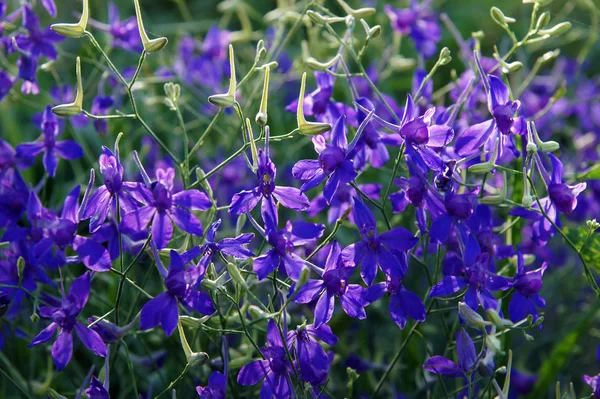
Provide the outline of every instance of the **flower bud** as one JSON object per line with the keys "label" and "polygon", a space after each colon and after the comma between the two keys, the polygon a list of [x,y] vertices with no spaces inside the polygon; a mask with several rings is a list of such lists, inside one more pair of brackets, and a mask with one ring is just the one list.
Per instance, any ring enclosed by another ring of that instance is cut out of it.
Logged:
{"label": "flower bud", "polygon": [[235,63],[233,46],[230,43],[229,48],[230,74],[231,75],[229,89],[227,93],[209,96],[208,101],[217,106],[225,108],[226,107],[230,107],[234,105],[236,101],[235,93],[237,88],[237,84],[235,70]]}
{"label": "flower bud", "polygon": [[522,169],[523,177],[523,194],[521,203],[524,208],[530,208],[533,204],[534,198],[531,196],[529,182],[527,178],[527,171],[525,167]]}
{"label": "flower bud", "polygon": [[339,53],[338,55],[334,56],[331,60],[325,62],[321,62],[312,57],[309,57],[304,61],[306,65],[310,68],[314,70],[320,71],[324,71],[332,66],[337,62],[340,57]]}
{"label": "flower bud", "polygon": [[149,39],[145,30],[141,13],[140,5],[138,0],[134,0],[135,9],[137,22],[139,33],[144,49],[148,53],[152,53],[157,52],[164,48],[168,42],[168,39],[165,37],[161,37],[153,39]]}
{"label": "flower bud", "polygon": [[310,277],[310,269],[306,267],[303,267],[300,273],[299,279],[297,283],[296,282],[296,287],[295,289],[297,290],[304,286],[308,281]]}
{"label": "flower bud", "polygon": [[391,69],[397,72],[402,72],[410,70],[414,68],[417,62],[413,59],[395,55],[390,58],[389,63]]}
{"label": "flower bud", "polygon": [[480,314],[473,310],[464,302],[458,302],[458,312],[462,319],[466,321],[468,325],[474,328],[480,329],[490,325],[492,325],[492,323],[483,319],[483,318]]}
{"label": "flower bud", "polygon": [[331,125],[327,123],[311,122],[306,121],[303,110],[306,82],[306,71],[302,76],[300,92],[298,101],[297,112],[297,119],[298,129],[301,134],[311,136],[318,135],[326,132],[331,129]]}
{"label": "flower bud", "polygon": [[242,276],[237,265],[231,262],[227,264],[227,269],[229,274],[233,281],[245,289],[247,288],[247,286],[246,282]]}
{"label": "flower bud", "polygon": [[547,52],[540,57],[541,61],[545,63],[553,60],[557,58],[560,54],[560,49],[555,49],[555,50]]}
{"label": "flower bud", "polygon": [[266,55],[267,51],[266,47],[264,46],[264,42],[262,39],[258,41],[256,49],[256,61],[258,61],[262,59]]}
{"label": "flower bud", "polygon": [[588,227],[592,232],[600,228],[600,223],[598,223],[596,219],[591,219],[593,220],[587,220],[586,223]]}
{"label": "flower bud", "polygon": [[487,309],[486,313],[488,317],[497,328],[503,329],[508,327],[512,327],[514,324],[513,322],[507,319],[501,318],[497,311],[493,309]]}
{"label": "flower bud", "polygon": [[257,306],[255,305],[251,305],[247,308],[250,315],[251,315],[253,319],[261,319],[266,318],[270,316]]}
{"label": "flower bud", "polygon": [[220,289],[224,289],[224,287],[220,287],[216,282],[207,278],[204,278],[201,283],[202,287],[207,289],[212,292],[216,292],[222,290]]}
{"label": "flower bud", "polygon": [[83,8],[79,23],[74,24],[70,23],[64,23],[52,24],[49,28],[61,36],[63,36],[74,38],[79,38],[83,36],[86,29],[89,17],[89,0],[83,0]]}
{"label": "flower bud", "polygon": [[539,6],[545,6],[550,4],[554,0],[523,0],[523,4],[536,4]]}
{"label": "flower bud", "polygon": [[58,105],[52,108],[52,112],[57,115],[67,117],[71,116],[75,116],[81,113],[83,109],[83,87],[81,73],[81,66],[80,57],[76,57],[76,71],[77,89],[76,96],[73,102],[66,104]]}
{"label": "flower bud", "polygon": [[490,14],[493,20],[499,25],[503,27],[508,27],[508,23],[512,23],[516,22],[516,20],[512,18],[505,16],[503,12],[498,8],[494,6],[490,10]]}
{"label": "flower bud", "polygon": [[544,12],[539,16],[536,24],[535,31],[538,31],[546,27],[550,21],[551,16],[549,12]]}
{"label": "flower bud", "polygon": [[572,25],[570,22],[562,22],[549,29],[544,29],[539,31],[538,34],[541,35],[547,35],[551,37],[556,37],[564,34],[568,31],[569,31]]}
{"label": "flower bud", "polygon": [[179,84],[171,83],[173,82],[169,82],[164,84],[164,89],[166,97],[165,101],[171,110],[176,110],[178,102],[180,95],[180,88]]}
{"label": "flower bud", "polygon": [[473,165],[468,168],[468,171],[475,174],[483,174],[491,172],[495,167],[495,163],[497,159],[498,155],[499,147],[499,138],[496,138],[494,150],[492,156],[489,161]]}
{"label": "flower bud", "polygon": [[18,276],[19,286],[21,286],[23,279],[24,274],[25,261],[23,257],[21,256],[20,256],[17,261],[17,266]]}
{"label": "flower bud", "polygon": [[445,65],[449,63],[452,59],[450,50],[446,47],[444,47],[440,52],[438,60],[438,64],[441,65]]}
{"label": "flower bud", "polygon": [[205,316],[201,318],[197,318],[185,315],[180,315],[179,319],[182,325],[189,326],[189,327],[198,328],[208,320],[210,316]]}
{"label": "flower bud", "polygon": [[34,311],[30,316],[30,319],[32,323],[37,323],[40,319],[40,318],[37,312]]}
{"label": "flower bud", "polygon": [[523,333],[525,338],[528,342],[532,342],[534,341],[534,337],[531,335],[523,331]]}

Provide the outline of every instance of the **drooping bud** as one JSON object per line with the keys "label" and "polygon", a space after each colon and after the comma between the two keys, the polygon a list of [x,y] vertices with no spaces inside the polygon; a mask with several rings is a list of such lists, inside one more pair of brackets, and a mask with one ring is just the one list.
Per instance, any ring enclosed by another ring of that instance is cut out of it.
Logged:
{"label": "drooping bud", "polygon": [[451,62],[452,59],[450,50],[446,47],[444,47],[440,52],[437,64],[441,66],[445,65]]}
{"label": "drooping bud", "polygon": [[303,109],[305,92],[306,82],[306,71],[302,76],[300,92],[298,101],[297,112],[297,119],[298,129],[301,134],[311,136],[318,135],[326,132],[331,130],[331,125],[327,123],[311,122],[306,121]]}
{"label": "drooping bud", "polygon": [[178,329],[180,337],[182,347],[187,361],[187,365],[190,366],[203,365],[210,358],[207,354],[203,352],[196,352],[192,351],[190,346],[188,342],[181,322],[178,322]]}
{"label": "drooping bud", "polygon": [[230,43],[229,48],[230,74],[230,82],[229,89],[227,93],[209,96],[208,101],[214,105],[221,107],[230,107],[234,105],[236,101],[235,94],[237,86],[236,76],[235,69],[235,63],[233,46]]}
{"label": "drooping bud", "polygon": [[267,51],[266,47],[264,46],[264,42],[262,39],[258,41],[256,49],[256,54],[255,59],[256,61],[260,61],[266,55]]}
{"label": "drooping bud", "polygon": [[168,41],[167,37],[161,37],[153,39],[149,39],[144,27],[139,0],[134,0],[134,3],[139,34],[145,51],[148,53],[153,53],[159,51],[167,45]]}
{"label": "drooping bud", "polygon": [[81,113],[83,109],[83,87],[81,73],[81,66],[80,57],[76,57],[76,71],[77,89],[75,98],[73,102],[66,104],[58,105],[52,108],[52,112],[57,115],[67,117],[71,116],[75,116]]}
{"label": "drooping bud", "polygon": [[376,8],[368,7],[357,9],[353,9],[343,0],[337,0],[340,5],[347,14],[351,15],[356,18],[364,18],[369,16],[376,13]]}
{"label": "drooping bud", "polygon": [[536,32],[546,27],[550,21],[551,16],[549,12],[543,12],[538,18],[535,29]]}
{"label": "drooping bud", "polygon": [[490,14],[493,20],[499,25],[503,27],[508,27],[508,23],[513,23],[517,21],[514,18],[508,17],[498,8],[494,6],[490,10]]}
{"label": "drooping bud", "polygon": [[79,38],[83,36],[87,27],[89,16],[89,0],[83,0],[83,8],[79,23],[74,24],[70,23],[63,23],[51,24],[50,29],[60,35],[73,38]]}
{"label": "drooping bud", "polygon": [[364,19],[361,19],[360,21],[365,31],[367,38],[368,39],[372,39],[378,37],[381,32],[381,26],[379,25],[375,25],[372,29]]}
{"label": "drooping bud", "polygon": [[560,36],[564,34],[569,31],[572,25],[570,22],[562,22],[549,29],[544,29],[539,31],[538,34],[543,36],[547,35],[551,37],[555,37]]}
{"label": "drooping bud", "polygon": [[264,69],[265,71],[263,87],[263,91],[260,105],[259,110],[255,118],[256,123],[261,126],[266,126],[268,119],[267,107],[268,103],[268,91],[270,75],[270,67],[265,67]]}
{"label": "drooping bud", "polygon": [[458,302],[458,312],[462,319],[466,321],[471,327],[479,329],[485,328],[487,326],[492,325],[492,323],[483,319],[481,315],[472,309],[464,302]]}

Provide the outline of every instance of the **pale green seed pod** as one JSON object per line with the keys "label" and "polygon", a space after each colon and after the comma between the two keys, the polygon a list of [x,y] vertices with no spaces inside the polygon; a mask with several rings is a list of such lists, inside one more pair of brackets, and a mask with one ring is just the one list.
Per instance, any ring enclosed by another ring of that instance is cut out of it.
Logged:
{"label": "pale green seed pod", "polygon": [[85,32],[89,18],[89,0],[83,0],[83,8],[79,23],[74,24],[70,23],[64,23],[52,24],[49,28],[61,36],[63,36],[74,38],[79,38],[83,36]]}
{"label": "pale green seed pod", "polygon": [[437,64],[442,66],[447,64],[451,62],[452,59],[450,50],[446,47],[444,47],[440,52]]}
{"label": "pale green seed pod", "polygon": [[311,136],[318,135],[326,132],[331,129],[331,125],[327,123],[311,122],[306,121],[303,110],[306,82],[306,71],[302,76],[301,85],[298,102],[297,111],[297,118],[298,130],[301,134]]}
{"label": "pale green seed pod", "polygon": [[268,105],[268,92],[270,77],[270,67],[266,66],[264,69],[265,72],[263,86],[263,91],[259,111],[256,116],[255,120],[258,125],[263,127],[267,124],[268,120],[268,115],[267,111]]}
{"label": "pale green seed pod", "polygon": [[136,17],[139,33],[144,49],[148,53],[153,53],[159,51],[167,45],[168,41],[167,37],[161,37],[153,39],[149,39],[144,27],[139,0],[134,0],[135,11],[136,13]]}
{"label": "pale green seed pod", "polygon": [[245,280],[241,274],[239,269],[237,265],[231,262],[227,264],[227,269],[230,276],[234,282],[245,289],[247,288],[247,285]]}
{"label": "pale green seed pod", "polygon": [[340,5],[347,14],[351,15],[356,18],[364,18],[369,16],[375,14],[376,10],[375,8],[369,7],[362,8],[358,9],[353,9],[343,0],[337,0]]}
{"label": "pale green seed pod", "polygon": [[235,94],[237,87],[237,82],[236,77],[234,53],[233,47],[230,43],[229,47],[229,51],[230,71],[231,73],[229,89],[227,93],[209,96],[208,101],[217,106],[224,108],[233,106],[236,102],[236,98]]}
{"label": "pale green seed pod", "polygon": [[505,319],[501,317],[500,316],[496,310],[492,309],[487,309],[486,313],[488,317],[495,326],[501,329],[508,328],[506,327],[511,327],[515,324],[513,322],[507,319]]}
{"label": "pale green seed pod", "polygon": [[517,21],[514,18],[508,17],[497,7],[492,7],[490,10],[490,14],[493,20],[499,25],[503,27],[507,27],[509,23],[513,23]]}
{"label": "pale green seed pod", "polygon": [[549,12],[543,12],[538,18],[536,25],[535,30],[538,31],[545,28],[548,24],[550,21],[551,17]]}
{"label": "pale green seed pod", "polygon": [[76,71],[77,89],[76,96],[73,102],[66,104],[58,105],[52,108],[52,112],[57,115],[67,117],[79,115],[83,109],[83,87],[81,73],[81,64],[80,57],[76,57]]}

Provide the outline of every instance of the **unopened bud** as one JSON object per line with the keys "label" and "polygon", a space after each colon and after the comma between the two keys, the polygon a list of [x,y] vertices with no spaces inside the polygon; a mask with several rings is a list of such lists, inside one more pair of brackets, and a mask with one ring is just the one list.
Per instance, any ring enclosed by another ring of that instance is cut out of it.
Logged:
{"label": "unopened bud", "polygon": [[253,319],[261,319],[265,318],[269,315],[266,313],[256,305],[250,305],[248,308],[248,312],[249,312]]}
{"label": "unopened bud", "polygon": [[40,318],[37,312],[34,311],[30,316],[30,319],[32,323],[37,323],[40,319]]}
{"label": "unopened bud", "polygon": [[262,39],[258,41],[256,49],[256,61],[263,59],[267,52],[267,50],[264,45],[264,41]]}
{"label": "unopened bud", "polygon": [[541,61],[545,63],[553,60],[557,58],[560,54],[560,49],[555,49],[555,50],[547,52],[540,57]]}
{"label": "unopened bud", "polygon": [[471,327],[480,329],[493,324],[491,322],[484,320],[482,316],[478,313],[472,309],[464,302],[458,302],[458,312],[462,319],[466,321]]}
{"label": "unopened bud", "polygon": [[444,47],[440,52],[438,60],[438,64],[441,65],[445,65],[451,62],[452,59],[450,50],[446,47]]}
{"label": "unopened bud", "polygon": [[489,309],[485,312],[494,325],[499,328],[502,329],[509,327],[511,327],[515,324],[513,322],[507,319],[502,318],[497,312],[497,311],[493,309]]}
{"label": "unopened bud", "polygon": [[83,36],[86,29],[89,17],[89,0],[83,0],[83,8],[79,23],[74,24],[70,23],[64,23],[52,24],[49,28],[61,36],[63,36],[74,38],[79,38]]}
{"label": "unopened bud", "polygon": [[310,277],[310,269],[306,267],[302,267],[304,268],[302,269],[295,289],[297,290],[304,286],[308,281]]}
{"label": "unopened bud", "polygon": [[503,12],[498,8],[494,6],[490,10],[490,14],[493,20],[499,25],[503,27],[507,27],[509,23],[513,23],[517,21],[513,18],[512,18],[505,16]]}
{"label": "unopened bud", "polygon": [[311,20],[315,23],[319,25],[323,25],[327,23],[326,17],[312,10],[308,10],[307,13],[307,14]]}
{"label": "unopened bud", "polygon": [[546,27],[550,21],[551,17],[549,12],[543,12],[538,18],[536,25],[535,30],[538,31]]}
{"label": "unopened bud", "polygon": [[17,266],[18,276],[19,286],[21,286],[23,279],[24,273],[25,261],[23,257],[21,256],[20,256],[17,261]]}
{"label": "unopened bud", "polygon": [[496,138],[495,144],[494,151],[489,161],[473,165],[468,168],[468,171],[475,174],[483,174],[491,172],[495,167],[495,163],[497,159],[499,150],[499,138]]}
{"label": "unopened bud", "polygon": [[569,31],[572,25],[570,22],[562,22],[549,29],[544,29],[539,31],[538,34],[541,35],[547,35],[551,37],[555,37],[560,36],[564,34]]}
{"label": "unopened bud", "polygon": [[596,219],[591,219],[593,220],[587,220],[586,223],[588,227],[592,232],[599,228],[600,228],[600,223],[598,223]]}
{"label": "unopened bud", "polygon": [[216,282],[207,278],[204,278],[201,283],[202,287],[206,288],[207,289],[212,292],[215,292],[225,288],[224,287],[220,287]]}
{"label": "unopened bud", "polygon": [[337,0],[340,5],[344,10],[347,14],[351,15],[356,18],[364,18],[369,16],[375,14],[376,10],[375,8],[369,7],[362,8],[358,9],[353,9],[343,0]]}
{"label": "unopened bud", "polygon": [[180,95],[180,88],[179,84],[171,83],[173,82],[169,82],[164,84],[164,89],[166,97],[165,101],[171,110],[176,110],[178,102]]}

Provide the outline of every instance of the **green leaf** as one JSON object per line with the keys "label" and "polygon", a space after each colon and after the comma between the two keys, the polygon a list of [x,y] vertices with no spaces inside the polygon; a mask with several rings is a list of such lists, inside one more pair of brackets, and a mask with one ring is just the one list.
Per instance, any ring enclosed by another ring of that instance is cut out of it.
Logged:
{"label": "green leaf", "polygon": [[579,181],[596,180],[600,180],[600,163],[596,163],[589,169],[587,171],[577,175],[577,180]]}

